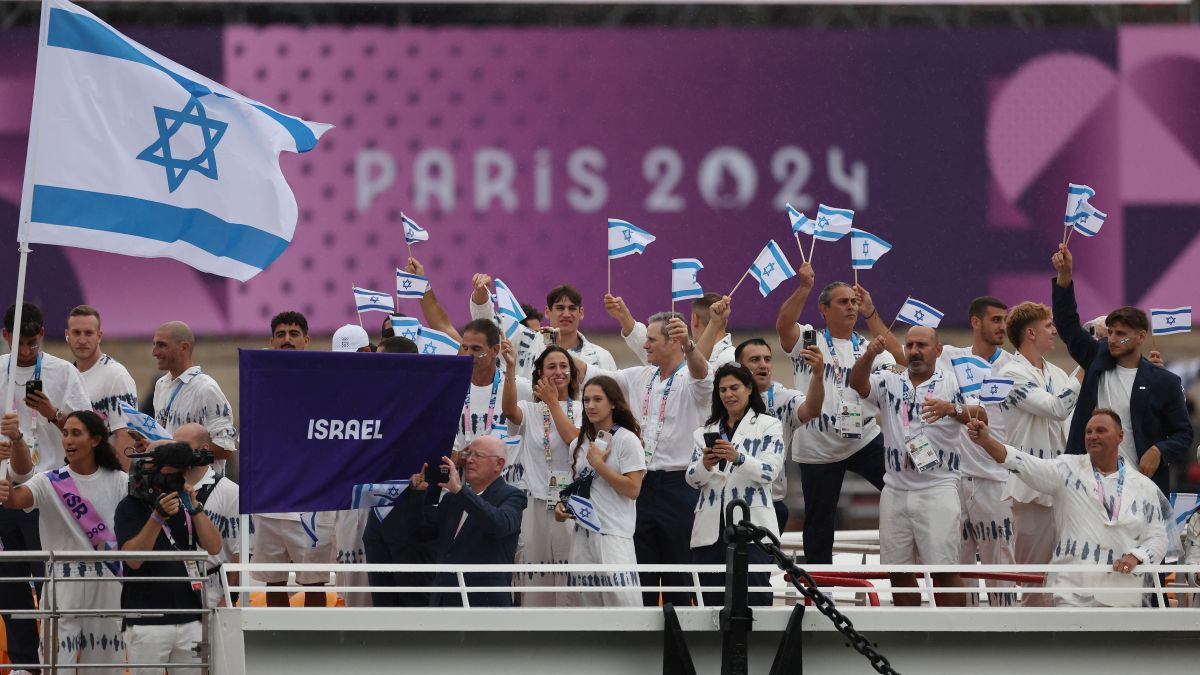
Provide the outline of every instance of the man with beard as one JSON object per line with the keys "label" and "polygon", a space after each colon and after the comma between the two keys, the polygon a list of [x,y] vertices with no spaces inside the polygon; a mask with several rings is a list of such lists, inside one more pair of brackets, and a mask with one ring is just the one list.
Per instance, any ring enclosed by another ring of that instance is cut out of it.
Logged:
{"label": "man with beard", "polygon": [[134,445],[120,407],[122,403],[136,409],[138,404],[136,385],[126,368],[114,358],[101,352],[102,334],[100,313],[90,305],[80,305],[72,309],[68,317],[65,339],[75,358],[74,365],[80,373],[92,403],[92,409],[104,419],[110,434],[110,441],[124,470],[128,471],[129,461],[125,451]]}

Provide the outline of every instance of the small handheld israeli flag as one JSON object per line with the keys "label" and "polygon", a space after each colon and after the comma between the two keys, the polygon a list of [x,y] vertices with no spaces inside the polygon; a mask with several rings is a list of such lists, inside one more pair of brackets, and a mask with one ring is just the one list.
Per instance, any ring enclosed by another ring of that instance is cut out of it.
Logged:
{"label": "small handheld israeli flag", "polygon": [[698,271],[704,267],[699,260],[694,258],[672,259],[672,302],[680,300],[703,297],[704,292],[698,281]]}
{"label": "small handheld israeli flag", "polygon": [[853,269],[871,269],[881,256],[891,250],[892,245],[873,234],[852,227],[851,232],[851,260]]}
{"label": "small handheld israeli flag", "polygon": [[568,506],[575,517],[578,523],[597,533],[601,531],[602,525],[600,517],[593,503],[587,498],[574,494],[568,498]]}
{"label": "small handheld israeli flag", "polygon": [[786,204],[785,207],[788,213],[793,233],[805,234],[811,236],[815,234],[816,230],[816,222],[797,210],[790,204]]}
{"label": "small handheld israeli flag", "polygon": [[1192,325],[1192,306],[1187,306],[1174,309],[1151,309],[1151,319],[1152,335],[1162,335],[1186,332],[1190,332]]}
{"label": "small handheld israeli flag", "polygon": [[398,298],[422,298],[428,289],[428,277],[407,273],[398,269],[396,270],[397,282],[397,290],[396,294]]}
{"label": "small handheld israeli flag", "polygon": [[991,366],[982,358],[972,355],[951,358],[955,376],[958,381],[960,393],[964,395],[978,395],[984,381],[990,374]]}
{"label": "small handheld israeli flag", "polygon": [[172,440],[172,435],[153,418],[135,409],[123,401],[120,405],[120,410],[126,421],[127,427],[130,431],[136,431],[150,441],[167,440]]}
{"label": "small handheld israeli flag", "polygon": [[931,306],[909,296],[897,315],[897,320],[916,326],[923,326],[935,328],[939,325],[944,314]]}
{"label": "small handheld israeli flag", "polygon": [[394,300],[391,294],[355,287],[353,289],[358,313],[370,311],[383,311],[391,313],[395,312]]}
{"label": "small handheld israeli flag", "polygon": [[391,320],[391,324],[394,335],[407,338],[415,343],[418,337],[419,331],[421,327],[419,320],[413,317],[404,317],[392,315]]}
{"label": "small handheld israeli flag", "polygon": [[404,229],[406,243],[410,245],[422,241],[426,241],[430,238],[427,231],[421,227],[410,218],[402,213],[401,218]]}
{"label": "small handheld israeli flag", "polygon": [[647,245],[656,240],[654,236],[624,220],[609,218],[608,223],[608,255],[609,259],[621,258],[635,253],[639,254],[643,253]]}
{"label": "small handheld israeli flag", "polygon": [[497,307],[502,329],[507,339],[511,340],[521,326],[521,321],[525,319],[526,315],[519,302],[509,287],[498,277],[495,281]]}
{"label": "small handheld israeli flag", "polygon": [[392,480],[381,483],[358,484],[353,487],[351,509],[372,508],[377,518],[381,521],[389,514],[401,496],[410,484],[409,480]]}
{"label": "small handheld israeli flag", "polygon": [[1069,183],[1068,198],[1064,220],[1064,227],[1072,227],[1077,232],[1084,236],[1093,237],[1098,234],[1107,216],[1106,214],[1098,210],[1090,204],[1090,199],[1095,196],[1095,191],[1088,186]]}
{"label": "small handheld israeli flag", "polygon": [[771,239],[750,267],[748,273],[758,281],[760,292],[764,298],[781,283],[785,280],[797,276],[795,271],[775,241]]}
{"label": "small handheld israeli flag", "polygon": [[820,204],[818,210],[814,235],[816,238],[826,241],[836,241],[840,239],[851,231],[855,211],[844,209],[840,209]]}
{"label": "small handheld israeli flag", "polygon": [[420,326],[416,341],[419,353],[433,355],[457,355],[460,347],[459,343],[445,333],[428,327]]}
{"label": "small handheld israeli flag", "polygon": [[978,394],[980,402],[986,404],[996,404],[1003,403],[1007,398],[1014,386],[1014,380],[1005,378],[985,378],[981,384]]}

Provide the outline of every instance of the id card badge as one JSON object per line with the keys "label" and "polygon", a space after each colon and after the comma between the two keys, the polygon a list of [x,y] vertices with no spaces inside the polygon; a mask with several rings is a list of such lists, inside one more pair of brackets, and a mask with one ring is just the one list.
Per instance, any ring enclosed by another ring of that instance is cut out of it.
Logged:
{"label": "id card badge", "polygon": [[645,438],[643,442],[645,461],[648,463],[654,455],[656,447],[656,443],[653,439]]}
{"label": "id card badge", "polygon": [[839,404],[837,419],[837,427],[842,437],[848,439],[861,439],[863,430],[863,410],[860,403],[842,400]]}
{"label": "id card badge", "polygon": [[918,472],[924,472],[934,468],[939,464],[938,455],[924,434],[919,433],[906,440],[907,456]]}
{"label": "id card badge", "polygon": [[202,590],[204,583],[202,579],[197,578],[201,576],[200,571],[199,561],[193,560],[183,561],[187,572],[187,576],[192,577],[191,586],[193,590],[198,592]]}
{"label": "id card badge", "polygon": [[570,471],[550,471],[547,498],[548,509],[552,511],[560,499],[559,492],[571,483],[570,476]]}

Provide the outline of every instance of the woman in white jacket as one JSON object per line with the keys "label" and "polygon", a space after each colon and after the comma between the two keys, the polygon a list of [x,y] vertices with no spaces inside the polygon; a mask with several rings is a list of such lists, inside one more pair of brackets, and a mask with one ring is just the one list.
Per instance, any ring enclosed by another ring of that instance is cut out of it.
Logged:
{"label": "woman in white jacket", "polygon": [[[691,539],[692,561],[698,564],[724,563],[725,559],[724,516],[726,504],[740,497],[749,505],[752,522],[779,535],[771,494],[772,483],[783,468],[784,448],[781,421],[769,415],[748,369],[738,364],[725,364],[715,372],[711,415],[705,425],[694,432],[694,448],[692,461],[686,472],[686,481],[699,490]],[[700,574],[703,586],[724,586],[724,573]],[[751,587],[769,586],[769,573],[751,573],[748,580]],[[772,595],[768,593],[750,593],[750,605],[771,605]],[[750,547],[751,564],[771,562],[767,555],[755,547]],[[705,605],[721,605],[723,600],[721,593],[704,593]]]}

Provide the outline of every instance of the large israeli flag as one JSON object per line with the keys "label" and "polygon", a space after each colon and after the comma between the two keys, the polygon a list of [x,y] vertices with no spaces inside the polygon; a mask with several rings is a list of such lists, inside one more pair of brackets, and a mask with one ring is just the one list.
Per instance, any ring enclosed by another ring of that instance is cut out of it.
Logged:
{"label": "large israeli flag", "polygon": [[891,250],[892,245],[879,237],[863,230],[851,228],[851,260],[853,269],[871,269],[881,256]]}
{"label": "large israeli flag", "polygon": [[308,152],[330,126],[285,115],[184,67],[132,41],[86,11],[65,0],[44,0],[21,216],[32,242],[80,247],[146,257],[171,257],[203,271],[243,280],[253,277],[283,253],[293,237],[297,216],[296,200],[278,165],[280,151]]}
{"label": "large israeli flag", "polygon": [[353,287],[356,307],[359,313],[370,311],[383,311],[394,314],[395,310],[394,300],[391,294],[371,290],[357,287]]}
{"label": "large israeli flag", "polygon": [[497,278],[495,282],[497,310],[501,323],[501,327],[507,339],[511,340],[520,328],[522,322],[526,317],[525,313],[515,295],[503,281]]}
{"label": "large israeli flag", "polygon": [[758,281],[760,293],[764,298],[781,283],[785,280],[797,276],[795,271],[775,241],[771,239],[750,267],[748,273]]}
{"label": "large israeli flag", "polygon": [[1171,309],[1151,309],[1151,318],[1152,334],[1157,335],[1190,332],[1192,325],[1192,306]]}
{"label": "large israeli flag", "polygon": [[793,234],[799,233],[811,236],[815,234],[816,230],[816,221],[810,219],[796,209],[790,204],[785,204],[786,211],[788,212]]}
{"label": "large israeli flag", "polygon": [[698,271],[704,267],[699,260],[694,258],[684,258],[671,260],[672,270],[672,302],[680,300],[704,297],[704,292],[698,281]]}
{"label": "large israeli flag", "polygon": [[937,327],[944,315],[930,305],[915,299],[909,296],[897,315],[897,320],[916,326]]}
{"label": "large israeli flag", "polygon": [[978,395],[984,381],[991,374],[991,366],[986,360],[974,355],[959,356],[951,359],[952,364],[957,381],[958,380],[960,393],[964,395]]}
{"label": "large israeli flag", "polygon": [[840,209],[820,204],[818,209],[814,236],[824,241],[837,241],[850,232],[854,216],[854,211],[846,209]]}
{"label": "large israeli flag", "polygon": [[639,228],[624,220],[609,218],[608,223],[608,255],[609,259],[621,258],[635,253],[639,254],[643,253],[647,245],[653,242],[656,238],[645,230]]}
{"label": "large israeli flag", "polygon": [[1083,236],[1092,237],[1098,234],[1107,216],[1090,204],[1090,199],[1095,196],[1095,191],[1088,186],[1069,183],[1067,204],[1064,219],[1064,227],[1071,227]]}

